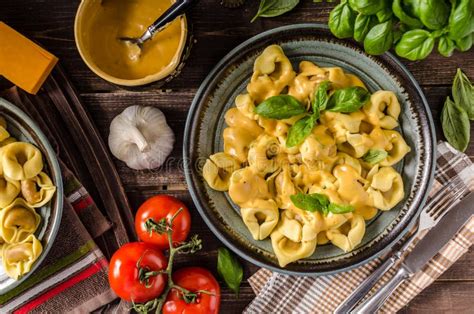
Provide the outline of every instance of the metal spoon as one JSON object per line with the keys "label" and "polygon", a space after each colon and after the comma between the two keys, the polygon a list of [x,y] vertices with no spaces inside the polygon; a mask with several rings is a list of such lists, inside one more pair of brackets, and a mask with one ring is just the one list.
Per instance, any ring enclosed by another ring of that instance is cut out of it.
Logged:
{"label": "metal spoon", "polygon": [[150,39],[157,33],[161,31],[167,27],[174,19],[183,14],[198,0],[176,0],[174,4],[158,18],[156,19],[154,23],[150,25],[147,29],[140,37],[136,38],[127,37],[123,37],[117,38],[120,40],[130,44],[138,46],[140,52],[143,47],[144,42]]}

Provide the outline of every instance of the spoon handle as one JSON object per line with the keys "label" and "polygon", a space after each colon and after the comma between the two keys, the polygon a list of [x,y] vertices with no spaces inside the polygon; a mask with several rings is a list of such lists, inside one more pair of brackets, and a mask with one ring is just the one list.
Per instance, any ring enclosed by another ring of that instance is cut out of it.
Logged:
{"label": "spoon handle", "polygon": [[179,16],[185,13],[193,4],[197,2],[197,0],[176,0],[174,4],[166,11],[151,25],[147,29],[151,36],[152,37],[155,33],[159,31],[163,28],[167,26],[167,24],[171,22]]}

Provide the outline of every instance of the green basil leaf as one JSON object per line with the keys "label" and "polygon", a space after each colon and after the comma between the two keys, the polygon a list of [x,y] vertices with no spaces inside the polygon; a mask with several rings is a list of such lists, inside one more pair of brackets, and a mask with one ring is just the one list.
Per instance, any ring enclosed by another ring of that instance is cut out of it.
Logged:
{"label": "green basil leaf", "polygon": [[466,150],[470,140],[470,125],[469,118],[465,110],[457,105],[448,97],[443,107],[441,116],[441,120],[443,132],[448,142],[456,149],[462,152]]}
{"label": "green basil leaf", "polygon": [[470,34],[474,31],[474,2],[471,0],[459,0],[457,1],[452,1],[452,10],[451,14],[449,18],[449,34],[451,39],[460,39],[465,37]]}
{"label": "green basil leaf", "polygon": [[299,0],[261,0],[259,8],[257,13],[250,22],[254,22],[258,17],[274,17],[279,16],[292,10],[299,4]]}
{"label": "green basil leaf", "polygon": [[286,119],[306,112],[305,108],[297,99],[290,95],[279,95],[268,98],[264,101],[258,105],[255,109],[255,113],[266,118],[273,119]]}
{"label": "green basil leaf", "polygon": [[376,16],[379,22],[382,23],[387,21],[392,18],[393,14],[392,8],[386,7],[385,8],[381,10],[376,13]]}
{"label": "green basil leaf", "polygon": [[370,149],[362,158],[363,160],[371,165],[377,164],[378,163],[384,160],[388,155],[388,153],[384,150],[374,149]]}
{"label": "green basil leaf", "polygon": [[455,48],[455,44],[453,40],[446,36],[441,36],[438,43],[438,52],[442,55],[446,57],[450,57],[453,53]]}
{"label": "green basil leaf", "polygon": [[243,276],[243,269],[237,258],[230,253],[226,248],[220,247],[218,250],[217,271],[220,276],[225,282],[229,288],[237,294],[239,293],[240,286]]}
{"label": "green basil leaf", "polygon": [[358,110],[368,101],[370,97],[370,93],[368,91],[361,87],[356,86],[337,90],[331,95],[326,109],[333,112],[338,112],[349,113],[354,112]]}
{"label": "green basil leaf", "polygon": [[425,30],[417,29],[415,30],[411,30],[405,33],[397,44],[395,48],[396,53],[400,56],[412,61],[425,59],[431,52],[434,46],[435,41],[433,37],[431,37],[429,32]]}
{"label": "green basil leaf", "polygon": [[384,8],[386,4],[384,0],[349,0],[349,4],[352,9],[360,13],[367,15],[371,15],[376,13]]}
{"label": "green basil leaf", "polygon": [[328,207],[330,202],[329,203],[329,198],[325,195],[316,193],[308,194],[299,193],[289,196],[294,205],[299,208],[305,210],[312,212],[319,211],[323,213],[327,212]]}
{"label": "green basil leaf", "polygon": [[474,88],[472,84],[466,75],[458,67],[453,83],[452,87],[452,91],[453,99],[456,105],[464,109],[466,112],[470,120],[474,120]]}
{"label": "green basil leaf", "polygon": [[418,16],[421,21],[428,29],[435,30],[441,29],[448,23],[448,19],[450,15],[450,8],[445,1],[441,0],[424,0],[419,2],[418,8],[419,14]]}
{"label": "green basil leaf", "polygon": [[318,89],[316,89],[312,106],[313,107],[313,111],[314,113],[318,112],[317,118],[319,118],[319,112],[326,109],[327,103],[329,99],[328,92],[328,90],[330,86],[330,81],[324,81],[319,84]]}
{"label": "green basil leaf", "polygon": [[330,212],[334,214],[342,214],[351,212],[355,211],[355,208],[353,206],[349,205],[343,205],[334,203],[330,203],[328,207],[329,212]]}
{"label": "green basil leaf", "polygon": [[379,55],[384,53],[392,47],[393,43],[393,25],[391,20],[382,23],[377,25],[372,28],[367,34],[364,40],[364,48],[367,53],[374,55]]}
{"label": "green basil leaf", "polygon": [[392,4],[392,9],[394,14],[402,23],[414,28],[419,28],[423,27],[423,25],[421,21],[416,18],[411,16],[406,12],[402,6],[402,0],[394,0]]}
{"label": "green basil leaf", "polygon": [[375,19],[370,15],[364,15],[360,13],[356,16],[354,27],[354,33],[353,35],[355,40],[359,42],[362,42],[365,38],[370,29],[373,27],[374,21]]}
{"label": "green basil leaf", "polygon": [[356,16],[354,12],[350,7],[346,1],[343,1],[333,9],[330,14],[328,24],[331,31],[336,37],[341,38],[349,38],[353,36],[355,18]]}
{"label": "green basil leaf", "polygon": [[305,117],[299,120],[293,125],[292,125],[288,131],[288,134],[286,142],[286,146],[289,148],[296,146],[302,143],[311,133],[316,122],[313,116],[308,116],[310,117]]}
{"label": "green basil leaf", "polygon": [[460,39],[455,39],[455,44],[457,49],[463,52],[470,50],[473,44],[473,38],[474,34],[470,34]]}

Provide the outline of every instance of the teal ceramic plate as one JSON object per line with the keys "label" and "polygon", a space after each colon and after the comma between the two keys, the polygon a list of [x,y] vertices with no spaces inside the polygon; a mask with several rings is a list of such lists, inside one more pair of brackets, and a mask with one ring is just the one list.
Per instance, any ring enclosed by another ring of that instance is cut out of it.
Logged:
{"label": "teal ceramic plate", "polygon": [[36,209],[37,213],[41,215],[42,220],[40,225],[35,233],[36,237],[40,240],[43,246],[43,251],[28,273],[18,280],[11,279],[4,273],[2,265],[0,263],[0,296],[16,287],[26,280],[40,265],[51,248],[54,240],[58,231],[61,220],[63,207],[63,188],[60,167],[55,152],[44,134],[33,120],[20,109],[2,98],[0,98],[0,115],[6,119],[9,133],[19,141],[28,142],[33,144],[40,149],[43,155],[44,170],[50,177],[56,187],[56,192],[51,201],[44,206]]}
{"label": "teal ceramic plate", "polygon": [[[185,176],[193,199],[203,219],[220,240],[242,257],[253,263],[282,273],[306,275],[320,275],[346,270],[371,260],[390,248],[414,225],[426,198],[434,173],[434,160],[435,138],[434,127],[428,105],[421,89],[411,74],[395,57],[388,53],[381,56],[368,56],[356,42],[335,39],[325,26],[316,24],[302,24],[273,29],[251,38],[233,50],[219,62],[203,82],[194,99],[187,119],[184,142]],[[368,223],[366,233],[362,242],[353,252],[345,253],[333,245],[318,246],[313,256],[280,268],[272,250],[270,241],[254,241],[240,217],[238,207],[234,205],[225,193],[212,190],[204,181],[201,172],[201,167],[208,156],[223,149],[222,131],[225,127],[224,114],[234,103],[235,97],[244,91],[252,73],[254,59],[270,44],[279,44],[292,62],[295,69],[301,60],[309,60],[321,66],[337,66],[360,77],[371,91],[383,89],[396,92],[402,106],[402,113],[400,117],[400,130],[412,150],[398,166],[405,184],[405,199],[395,208],[380,215]]]}

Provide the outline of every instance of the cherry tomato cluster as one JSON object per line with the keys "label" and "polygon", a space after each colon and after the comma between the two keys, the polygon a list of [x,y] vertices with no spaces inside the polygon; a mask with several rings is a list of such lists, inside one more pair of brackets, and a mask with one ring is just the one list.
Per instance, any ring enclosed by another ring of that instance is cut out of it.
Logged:
{"label": "cherry tomato cluster", "polygon": [[[191,226],[191,220],[189,211],[184,203],[174,197],[166,195],[157,195],[144,202],[137,211],[135,219],[135,227],[138,237],[143,242],[133,242],[124,245],[114,253],[110,262],[109,277],[110,286],[120,298],[133,303],[133,308],[138,312],[146,313],[151,311],[166,313],[218,313],[220,304],[220,287],[213,275],[206,269],[198,267],[186,267],[172,273],[173,258],[176,253],[193,253],[201,247],[201,242],[196,235],[186,242]],[[169,250],[168,259],[162,251]]]}

